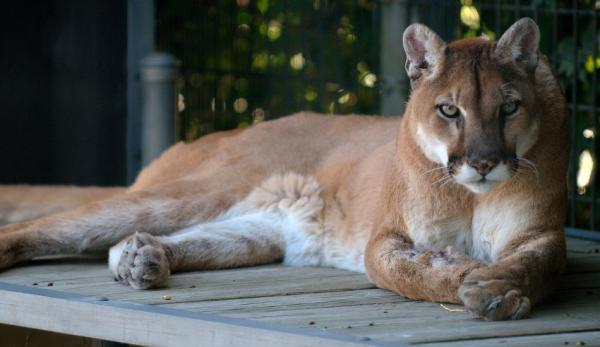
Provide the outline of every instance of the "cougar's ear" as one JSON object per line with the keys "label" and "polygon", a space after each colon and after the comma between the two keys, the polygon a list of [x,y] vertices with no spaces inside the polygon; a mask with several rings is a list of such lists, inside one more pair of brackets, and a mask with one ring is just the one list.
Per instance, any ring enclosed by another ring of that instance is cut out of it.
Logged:
{"label": "cougar's ear", "polygon": [[438,65],[445,52],[446,44],[439,36],[426,26],[422,24],[412,24],[405,29],[403,36],[403,43],[407,58],[405,65],[407,73],[412,82],[418,79],[422,76],[427,77],[433,76],[437,71]]}
{"label": "cougar's ear", "polygon": [[513,63],[524,72],[533,72],[537,66],[539,57],[538,50],[540,38],[540,33],[537,24],[530,18],[522,18],[513,24],[501,37],[498,41],[495,52],[502,63]]}

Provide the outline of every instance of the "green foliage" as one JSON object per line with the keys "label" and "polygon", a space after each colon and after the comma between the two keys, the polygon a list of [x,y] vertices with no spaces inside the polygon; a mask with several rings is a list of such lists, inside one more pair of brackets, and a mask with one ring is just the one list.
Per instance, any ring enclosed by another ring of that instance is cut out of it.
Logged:
{"label": "green foliage", "polygon": [[261,120],[275,118],[302,110],[342,113],[378,113],[379,93],[377,74],[379,30],[374,24],[377,9],[375,1],[324,1],[242,0],[182,1],[166,0],[157,2],[157,30],[158,48],[174,53],[183,63],[183,73],[179,85],[185,104],[181,114],[184,139],[192,140],[212,131],[244,127]]}

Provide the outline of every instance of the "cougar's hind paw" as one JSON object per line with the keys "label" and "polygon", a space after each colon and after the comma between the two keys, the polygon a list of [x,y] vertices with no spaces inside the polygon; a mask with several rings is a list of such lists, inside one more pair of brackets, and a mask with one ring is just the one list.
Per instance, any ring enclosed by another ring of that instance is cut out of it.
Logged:
{"label": "cougar's hind paw", "polygon": [[170,273],[169,268],[169,262],[166,256],[164,248],[159,241],[149,234],[143,233],[137,233],[111,248],[109,255],[109,263],[116,280],[137,289],[147,289],[160,287],[164,285],[168,278]]}

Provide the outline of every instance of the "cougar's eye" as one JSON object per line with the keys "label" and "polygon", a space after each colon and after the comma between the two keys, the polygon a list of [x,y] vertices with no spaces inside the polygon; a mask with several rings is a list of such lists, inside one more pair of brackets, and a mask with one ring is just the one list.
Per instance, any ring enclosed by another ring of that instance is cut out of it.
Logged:
{"label": "cougar's eye", "polygon": [[450,104],[442,104],[437,106],[439,111],[444,117],[449,118],[455,118],[459,116],[460,112],[458,108],[454,105]]}
{"label": "cougar's eye", "polygon": [[507,117],[513,115],[518,109],[519,105],[519,101],[517,100],[510,100],[501,105],[500,110],[501,115],[505,117]]}

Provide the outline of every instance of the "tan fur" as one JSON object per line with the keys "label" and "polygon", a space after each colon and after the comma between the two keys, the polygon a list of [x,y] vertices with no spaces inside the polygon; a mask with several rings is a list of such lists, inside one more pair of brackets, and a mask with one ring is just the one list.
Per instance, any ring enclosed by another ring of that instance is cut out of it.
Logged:
{"label": "tan fur", "polygon": [[[564,268],[564,238],[562,232],[566,206],[566,171],[568,160],[566,103],[544,57],[537,63],[537,29],[531,20],[520,20],[500,40],[501,45],[475,38],[446,44],[424,26],[410,26],[404,36],[413,90],[403,119],[351,116],[330,116],[301,113],[241,130],[210,135],[190,144],[178,143],[145,169],[128,192],[33,221],[8,225],[0,229],[0,267],[7,267],[45,254],[101,252],[123,240],[110,250],[110,267],[116,278],[139,289],[164,285],[170,271],[223,268],[261,264],[280,260],[295,266],[330,266],[367,272],[369,279],[378,286],[415,299],[464,303],[469,312],[486,319],[517,319],[528,315],[531,305],[546,297]],[[522,101],[518,113],[509,120],[500,120],[497,109],[514,93]],[[464,114],[460,121],[448,120],[436,113],[436,104],[453,102]],[[487,181],[468,181],[483,164],[494,162]]]}
{"label": "tan fur", "polygon": [[30,220],[54,213],[71,209],[90,202],[108,198],[118,194],[124,193],[125,188],[117,187],[105,188],[65,186],[38,186],[16,185],[14,186],[0,186],[0,225]]}

